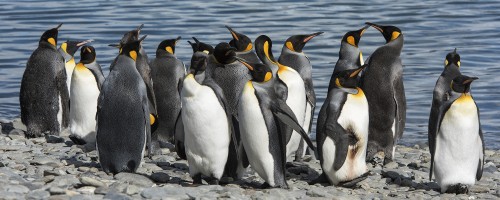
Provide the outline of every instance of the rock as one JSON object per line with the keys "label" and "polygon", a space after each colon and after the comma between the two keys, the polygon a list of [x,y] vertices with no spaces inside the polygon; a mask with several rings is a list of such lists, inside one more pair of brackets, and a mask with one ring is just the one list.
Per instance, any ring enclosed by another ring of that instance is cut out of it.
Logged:
{"label": "rock", "polygon": [[61,162],[59,161],[45,157],[37,157],[39,158],[35,158],[29,162],[31,163],[29,164],[36,165],[46,165],[54,167],[59,167],[63,165],[59,163]]}
{"label": "rock", "polygon": [[81,187],[77,189],[77,193],[78,192],[81,194],[89,194],[87,195],[94,194],[96,189],[97,188],[90,186],[83,186],[85,187]]}
{"label": "rock", "polygon": [[125,189],[125,193],[129,195],[132,195],[137,194],[142,191],[142,188],[140,188],[137,186],[133,185],[130,185]]}
{"label": "rock", "polygon": [[66,172],[62,170],[58,169],[53,169],[55,170],[45,170],[43,174],[45,176],[51,175],[55,176],[66,175]]}
{"label": "rock", "polygon": [[315,188],[313,189],[312,189],[306,192],[306,196],[307,195],[311,197],[333,197],[332,195],[327,193],[324,189],[319,188]]}
{"label": "rock", "polygon": [[46,135],[45,138],[47,143],[63,143],[65,141],[64,138],[60,137],[61,136],[51,135]]}
{"label": "rock", "polygon": [[398,167],[399,165],[395,162],[389,162],[391,163],[386,163],[388,164],[384,165],[384,169],[394,169]]}
{"label": "rock", "polygon": [[24,194],[28,193],[30,190],[30,189],[22,185],[5,185],[4,187],[3,185],[3,190],[8,191],[6,192],[11,192],[15,193]]}
{"label": "rock", "polygon": [[49,191],[51,195],[64,194],[66,193],[66,190],[62,188],[55,186],[53,186],[49,188]]}
{"label": "rock", "polygon": [[[111,192],[107,193],[103,198],[105,199],[120,200],[131,200],[132,198],[126,195],[115,192]],[[163,197],[167,197],[169,196],[165,196]]]}
{"label": "rock", "polygon": [[50,197],[50,193],[48,191],[42,190],[35,190],[30,192],[26,195],[26,199],[31,200],[37,200],[48,199]]}
{"label": "rock", "polygon": [[6,200],[17,199],[15,200],[19,199],[22,199],[20,195],[17,193],[2,191],[0,191],[0,197],[4,200],[4,199]]}
{"label": "rock", "polygon": [[487,193],[491,190],[488,187],[480,185],[476,185],[472,186],[469,190],[469,192],[476,193]]}
{"label": "rock", "polygon": [[170,187],[164,187],[158,188],[160,187],[156,187],[154,188],[147,188],[142,191],[141,194],[142,197],[148,199],[158,199],[162,198],[167,197],[174,199],[188,199],[191,197],[186,194],[184,188]]}
{"label": "rock", "polygon": [[485,164],[483,168],[483,172],[487,172],[492,173],[496,172],[498,169],[495,165],[494,163],[490,162],[489,162]]}
{"label": "rock", "polygon": [[127,183],[136,185],[144,187],[150,187],[154,185],[153,181],[146,177],[141,175],[123,172],[118,174],[117,174],[113,177],[116,179]]}
{"label": "rock", "polygon": [[103,187],[106,185],[102,182],[98,180],[91,177],[83,176],[81,177],[79,178],[81,179],[79,179],[82,184],[86,186]]}
{"label": "rock", "polygon": [[178,169],[183,170],[188,170],[189,168],[187,164],[183,163],[174,163],[173,166]]}
{"label": "rock", "polygon": [[80,180],[75,177],[71,175],[65,175],[61,176],[56,176],[52,182],[51,183],[52,185],[62,187],[72,187],[76,185],[80,184]]}
{"label": "rock", "polygon": [[107,187],[99,187],[94,190],[94,194],[101,194],[105,195],[111,190]]}
{"label": "rock", "polygon": [[166,183],[170,180],[170,176],[165,172],[155,172],[157,173],[153,173],[150,178],[154,181],[158,183]]}

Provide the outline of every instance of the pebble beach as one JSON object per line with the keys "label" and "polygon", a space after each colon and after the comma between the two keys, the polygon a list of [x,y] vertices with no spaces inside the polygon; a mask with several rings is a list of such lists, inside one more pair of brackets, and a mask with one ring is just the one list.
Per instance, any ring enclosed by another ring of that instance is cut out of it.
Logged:
{"label": "pebble beach", "polygon": [[24,135],[25,127],[18,118],[12,121],[1,120],[2,133],[0,137],[0,199],[145,199],[306,199],[469,199],[500,199],[500,150],[486,150],[484,172],[482,178],[470,190],[469,194],[441,194],[436,183],[428,180],[430,160],[430,156],[427,144],[423,142],[412,147],[402,146],[397,147],[394,161],[384,166],[376,160],[368,165],[370,173],[367,178],[351,188],[346,188],[320,184],[310,185],[306,183],[316,178],[321,172],[319,161],[308,155],[302,163],[296,163],[288,168],[287,177],[289,189],[259,189],[263,181],[250,168],[242,180],[234,181],[228,180],[226,185],[209,185],[204,181],[204,185],[193,185],[188,170],[187,161],[181,160],[171,148],[162,148],[162,153],[151,158],[146,157],[136,174],[128,173],[120,173],[113,176],[102,171],[98,163],[97,152],[92,147],[76,145],[67,137],[67,132],[62,132],[60,136],[26,139]]}

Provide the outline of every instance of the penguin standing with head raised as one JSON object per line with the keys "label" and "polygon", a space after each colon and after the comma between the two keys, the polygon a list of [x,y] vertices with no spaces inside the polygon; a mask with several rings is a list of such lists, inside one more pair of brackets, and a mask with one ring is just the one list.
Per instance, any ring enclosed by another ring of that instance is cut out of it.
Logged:
{"label": "penguin standing with head raised", "polygon": [[175,55],[175,46],[181,37],[165,40],[160,43],[156,51],[156,58],[152,60],[150,64],[151,70],[151,75],[154,85],[153,84],[157,105],[158,116],[162,116],[158,120],[158,128],[152,134],[152,141],[173,142],[176,120],[180,113],[181,109],[181,103],[180,92],[182,88],[182,84],[186,71],[182,62]]}
{"label": "penguin standing with head raised", "polygon": [[[460,70],[460,55],[455,50],[447,54],[444,63],[445,68],[439,77],[436,83],[433,93],[433,97],[429,119],[428,128],[428,137],[429,141],[433,141],[439,130],[440,122],[438,121],[440,112],[442,112],[444,102],[448,100],[449,96],[449,91],[451,90],[450,85],[453,79],[458,76],[461,75]],[[431,168],[430,175],[429,179],[432,179],[433,160],[433,156],[435,149],[434,143],[429,142],[429,149],[431,153]]]}
{"label": "penguin standing with head raised", "polygon": [[406,115],[406,101],[403,80],[403,67],[400,56],[403,47],[404,37],[400,29],[394,26],[382,26],[367,22],[366,24],[370,25],[382,33],[386,41],[386,44],[378,48],[373,52],[368,61],[368,65],[361,78],[362,83],[361,87],[364,91],[369,104],[370,115],[369,130],[369,136],[367,154],[367,160],[371,160],[376,153],[380,151],[384,151],[384,164],[391,162],[394,157],[395,148],[398,141],[402,136],[405,127]]}
{"label": "penguin standing with head raised", "polygon": [[257,63],[259,62],[259,58],[253,50],[254,50],[254,45],[252,44],[252,40],[247,36],[246,35],[236,31],[230,27],[229,26],[225,26],[230,32],[233,38],[229,43],[230,46],[235,48],[236,57],[237,56],[244,59],[248,61],[248,62]]}
{"label": "penguin standing with head raised", "polygon": [[[304,83],[299,73],[290,67],[282,65],[275,60],[272,51],[272,41],[268,36],[262,35],[255,40],[255,51],[262,63],[270,67],[276,83],[275,85],[278,98],[286,102],[293,112],[300,126],[303,125],[305,114],[306,100],[306,96]],[[302,139],[302,137],[297,131],[287,130],[286,157],[287,161],[291,161],[299,146]]]}
{"label": "penguin standing with head raised", "polygon": [[65,69],[67,76],[67,85],[69,93],[71,92],[71,86],[70,88],[71,83],[72,75],[74,68],[75,70],[76,64],[74,59],[74,55],[79,48],[89,42],[91,42],[91,40],[81,41],[71,41],[69,40],[61,44],[60,48],[57,50],[60,52],[64,59],[65,63]]}
{"label": "penguin standing with head raised", "polygon": [[[312,66],[308,57],[302,51],[305,44],[313,38],[323,33],[324,32],[318,32],[313,34],[305,35],[295,35],[290,37],[286,40],[284,45],[280,56],[278,62],[284,65],[292,68],[298,72],[303,79],[306,91],[306,109],[304,115],[305,115],[303,125],[304,129],[310,134],[313,119],[316,102],[316,98],[313,85],[312,78]],[[296,161],[300,161],[306,152],[306,148],[302,140],[299,147],[296,152],[295,159]]]}
{"label": "penguin standing with head raised", "polygon": [[301,134],[303,138],[307,139],[308,145],[314,149],[312,143],[309,139],[307,134],[298,123],[292,110],[288,107],[284,101],[278,98],[275,89],[275,80],[269,67],[263,64],[257,63],[248,63],[240,58],[236,58],[249,69],[252,75],[252,80],[247,82],[240,97],[239,110],[239,128],[241,135],[241,140],[247,155],[249,163],[253,168],[265,182],[262,187],[277,187],[288,188],[285,177],[286,149],[286,126],[290,127]]}
{"label": "penguin standing with head raised", "polygon": [[229,152],[229,148],[232,132],[232,124],[230,115],[226,110],[227,103],[221,88],[208,76],[204,75],[209,57],[208,53],[196,51],[192,57],[189,73],[184,80],[183,86],[181,94],[183,108],[181,112],[185,134],[184,139],[185,150],[189,166],[189,172],[193,179],[194,184],[202,184],[202,175],[212,178],[215,184],[218,184],[224,172]]}
{"label": "penguin standing with head raised", "polygon": [[[342,39],[339,53],[339,57],[334,68],[334,73],[346,70],[355,69],[364,65],[364,62],[362,53],[358,46],[361,38],[366,29],[370,26],[368,25],[356,31],[350,31],[345,34]],[[333,73],[332,76],[333,79]]]}
{"label": "penguin standing with head raised", "polygon": [[368,136],[369,112],[367,100],[362,89],[358,87],[358,74],[363,70],[363,66],[356,69],[347,69],[343,71],[334,72],[330,81],[330,86],[328,90],[328,94],[319,114],[318,119],[316,138],[319,158],[323,173],[315,182],[325,182],[325,178],[333,185],[342,185],[348,187],[362,180],[357,179],[368,171],[365,161]]}
{"label": "penguin standing with head raised", "polygon": [[[100,94],[98,99],[97,116],[97,132],[96,143],[99,161],[102,168],[106,173],[135,172],[140,165],[144,155],[146,144],[150,144],[151,140],[151,126],[150,111],[148,103],[147,88],[136,67],[137,59],[140,53],[141,41],[135,41],[126,44],[121,48],[121,52],[116,61],[115,66],[111,71],[102,85]],[[148,148],[150,156],[151,148]]]}
{"label": "penguin standing with head raised", "polygon": [[96,52],[93,46],[83,46],[81,50],[80,62],[76,66],[74,72],[73,70],[71,87],[73,92],[70,95],[70,103],[71,107],[70,114],[70,134],[69,138],[76,144],[80,145],[89,144],[95,147],[96,133],[96,124],[97,102],[104,79],[101,67],[96,60]]}
{"label": "penguin standing with head raised", "polygon": [[62,24],[44,32],[39,41],[39,46],[33,53],[28,60],[26,68],[24,72],[21,84],[19,97],[21,110],[21,120],[27,127],[26,138],[39,137],[48,132],[51,135],[58,135],[63,128],[67,128],[69,124],[69,95],[66,81],[67,77],[64,67],[64,57],[58,52],[57,47],[58,30]]}
{"label": "penguin standing with head raised", "polygon": [[474,184],[476,180],[480,180],[482,176],[484,161],[484,141],[480,123],[479,110],[470,92],[470,85],[478,77],[471,77],[460,75],[453,79],[449,87],[448,97],[443,103],[437,119],[434,123],[438,123],[438,129],[437,134],[429,133],[429,145],[435,148],[431,152],[432,157],[431,164],[430,178],[432,178],[432,173],[434,173],[437,183],[441,188],[441,192],[454,193],[459,194],[464,193],[468,193],[470,187]]}

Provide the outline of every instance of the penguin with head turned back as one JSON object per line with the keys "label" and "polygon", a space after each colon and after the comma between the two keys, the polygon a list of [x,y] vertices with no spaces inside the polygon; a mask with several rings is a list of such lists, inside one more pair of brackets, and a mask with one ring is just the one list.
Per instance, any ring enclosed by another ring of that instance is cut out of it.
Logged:
{"label": "penguin with head turned back", "polygon": [[[255,46],[256,54],[263,63],[271,68],[272,73],[276,80],[275,81],[276,92],[279,98],[284,101],[290,107],[297,119],[299,125],[303,127],[304,118],[305,116],[306,96],[304,83],[299,73],[293,69],[287,66],[281,64],[276,61],[272,53],[272,41],[268,36],[262,35],[255,40]],[[292,161],[292,155],[301,156],[303,152],[296,152],[302,140],[302,136],[298,132],[291,130],[287,130],[286,135],[286,155],[287,161]]]}
{"label": "penguin with head turned back", "polygon": [[[116,61],[115,66],[107,77],[102,86],[98,100],[97,115],[97,130],[96,143],[99,161],[102,168],[106,173],[135,172],[140,165],[144,155],[146,144],[151,144],[151,125],[150,112],[148,104],[147,88],[136,68],[136,61],[138,57],[141,46],[141,41],[133,41],[122,46],[121,51]],[[150,156],[152,148],[148,148]]]}
{"label": "penguin with head turned back", "polygon": [[384,164],[391,162],[394,156],[395,149],[397,142],[402,136],[405,127],[406,115],[406,101],[403,82],[403,67],[400,56],[403,47],[404,37],[400,29],[394,26],[382,26],[367,22],[366,24],[370,25],[382,33],[386,41],[386,44],[378,48],[373,52],[368,61],[368,65],[361,78],[362,82],[361,87],[364,91],[369,104],[370,115],[369,130],[369,137],[367,153],[367,160],[371,160],[377,152],[383,151],[385,155],[384,160]]}
{"label": "penguin with head turned back", "polygon": [[69,93],[70,93],[71,89],[70,85],[71,83],[72,75],[74,68],[75,70],[76,64],[74,59],[74,55],[79,48],[87,43],[91,42],[93,40],[79,41],[71,41],[69,40],[61,44],[60,48],[57,50],[60,52],[64,59],[65,63],[65,69],[67,76],[67,85]]}
{"label": "penguin with head turned back", "polygon": [[433,145],[434,149],[430,149],[432,158],[431,163],[430,178],[432,178],[433,171],[438,184],[441,188],[441,192],[454,193],[458,194],[467,193],[470,187],[474,184],[476,180],[480,180],[482,176],[484,161],[484,141],[480,123],[479,110],[470,92],[470,85],[478,77],[470,77],[463,75],[459,75],[453,79],[449,87],[448,98],[443,102],[437,119],[434,123],[438,123],[438,129],[437,134],[433,134],[429,133],[429,146]]}
{"label": "penguin with head turned back", "polygon": [[181,94],[183,108],[181,112],[182,116],[185,136],[184,141],[186,154],[189,165],[189,172],[193,179],[193,184],[202,184],[201,175],[210,176],[218,184],[224,172],[229,153],[229,148],[232,132],[232,124],[230,115],[226,110],[227,103],[221,88],[212,80],[210,76],[203,76],[196,78],[199,74],[203,75],[205,72],[209,56],[208,52],[204,52],[196,51],[192,57],[189,73],[184,80],[183,86]]}
{"label": "penguin with head turned back", "polygon": [[161,116],[158,120],[158,128],[152,134],[152,141],[173,142],[175,123],[178,116],[181,110],[181,103],[180,92],[182,88],[182,84],[186,71],[182,62],[174,55],[177,42],[182,38],[178,37],[179,38],[165,40],[160,43],[156,51],[156,58],[151,61],[150,65],[155,97],[156,99],[158,115]]}
{"label": "penguin with head turned back", "polygon": [[[306,43],[315,37],[323,33],[324,32],[318,32],[313,34],[305,35],[295,35],[290,37],[286,40],[284,45],[280,56],[278,62],[284,65],[292,68],[298,72],[301,76],[304,82],[306,91],[306,100],[307,100],[305,113],[304,114],[305,116],[303,125],[305,130],[310,134],[313,119],[316,102],[316,98],[313,85],[312,78],[312,66],[308,57],[304,54],[302,50]],[[302,154],[297,154],[295,158],[298,162],[301,160],[305,153],[307,148],[306,149],[302,140],[298,150],[298,152],[302,152]]]}
{"label": "penguin with head turned back", "polygon": [[[285,126],[289,126],[301,134],[305,138],[309,139],[307,134],[298,123],[292,110],[287,106],[285,102],[279,99],[276,94],[272,72],[268,66],[258,63],[248,63],[242,59],[235,57],[249,69],[252,75],[252,80],[247,82],[240,97],[239,112],[239,128],[241,135],[241,140],[250,164],[255,171],[265,180],[263,187],[275,187],[288,188],[285,178],[286,148],[286,139]],[[311,140],[306,140],[311,147],[314,149]]]}
{"label": "penguin with head turned back", "polygon": [[[137,58],[137,62],[136,67],[144,82],[146,84],[148,97],[149,101],[149,105],[152,123],[152,127],[153,133],[158,126],[158,120],[156,100],[153,82],[151,76],[151,68],[150,68],[147,54],[141,44],[140,50]],[[140,32],[144,26],[144,24],[142,24],[135,29],[124,34],[119,44],[112,44],[110,45],[121,49],[123,45],[124,45],[133,41],[140,40],[139,37]],[[159,145],[158,141],[153,141],[152,146],[153,150],[151,151],[155,154],[159,153]],[[116,62],[116,58],[111,65],[110,69],[111,71]]]}
{"label": "penguin with head turned back", "polygon": [[73,92],[70,95],[71,99],[70,103],[71,107],[70,114],[70,131],[71,133],[69,137],[74,143],[79,145],[88,144],[95,147],[96,129],[96,123],[97,101],[101,87],[104,81],[104,76],[102,72],[101,67],[96,60],[96,52],[93,46],[83,46],[81,50],[80,62],[76,66],[72,76],[72,80],[71,87]]}
{"label": "penguin with head turned back", "polygon": [[358,66],[354,69],[347,69],[342,71],[334,72],[330,81],[330,86],[328,90],[328,94],[318,116],[317,130],[316,137],[318,154],[323,174],[312,183],[323,182],[329,182],[335,185],[341,185],[347,187],[353,186],[364,178],[358,178],[367,172],[367,168],[365,160],[368,137],[369,112],[367,99],[364,94],[362,89],[358,87],[358,75],[366,65],[362,66]]}
{"label": "penguin with head turned back", "polygon": [[55,28],[50,29],[44,32],[40,39],[38,48],[33,52],[28,61],[23,76],[21,84],[19,97],[21,110],[21,120],[27,127],[26,137],[39,137],[46,133],[53,135],[59,135],[62,128],[67,128],[69,124],[69,95],[66,81],[67,77],[64,67],[64,57],[58,52],[57,47],[58,30],[62,24]]}
{"label": "penguin with head turned back", "polygon": [[[460,70],[460,55],[455,50],[447,54],[444,63],[445,68],[439,77],[436,83],[433,93],[433,97],[428,126],[428,138],[430,142],[436,136],[440,126],[439,115],[441,111],[443,103],[447,101],[449,92],[451,90],[450,85],[453,79],[458,76],[461,75]],[[433,153],[435,149],[434,143],[429,143],[429,149],[431,153],[431,168],[430,175],[429,179],[432,179],[433,157]]]}
{"label": "penguin with head turned back", "polygon": [[235,48],[236,50],[235,49],[236,56],[237,56],[246,60],[249,62],[255,62],[255,63],[259,62],[259,59],[254,51],[254,45],[252,44],[252,40],[247,36],[239,32],[237,32],[229,26],[225,26],[230,32],[233,38],[229,43],[230,46]]}

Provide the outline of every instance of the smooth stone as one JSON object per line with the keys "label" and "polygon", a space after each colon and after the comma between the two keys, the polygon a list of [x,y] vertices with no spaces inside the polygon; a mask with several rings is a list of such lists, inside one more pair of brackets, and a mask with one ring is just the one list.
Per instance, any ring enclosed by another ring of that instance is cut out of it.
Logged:
{"label": "smooth stone", "polygon": [[163,172],[156,172],[152,174],[150,178],[154,181],[158,183],[166,183],[170,180],[170,176],[167,173]]}
{"label": "smooth stone", "polygon": [[186,194],[184,188],[172,187],[155,187],[153,188],[147,188],[142,191],[141,194],[142,197],[148,199],[158,199],[166,197],[169,197],[175,199],[187,199],[191,198]]}
{"label": "smooth stone", "polygon": [[389,169],[395,169],[399,167],[398,163],[394,162],[389,162],[391,163],[386,163],[388,164],[384,165],[384,168]]}
{"label": "smooth stone", "polygon": [[100,187],[104,187],[105,185],[104,183],[98,180],[91,177],[85,176],[81,176],[83,177],[79,177],[81,178],[79,179],[82,184],[88,186]]}
{"label": "smooth stone", "polygon": [[58,169],[53,169],[55,170],[45,170],[43,174],[45,176],[51,175],[55,176],[66,175],[66,172],[62,170]]}
{"label": "smooth stone", "polygon": [[112,192],[108,192],[103,198],[105,199],[120,200],[131,200],[132,198],[124,194],[121,194],[116,192],[110,191]]}
{"label": "smooth stone", "polygon": [[70,200],[92,200],[99,199],[94,196],[90,196],[87,194],[80,194],[72,196],[71,196]]}
{"label": "smooth stone", "polygon": [[54,167],[58,167],[62,166],[59,161],[52,159],[44,157],[39,157],[41,158],[35,158],[29,162],[31,163],[29,164],[36,165],[48,165]]}
{"label": "smooth stone", "polygon": [[71,187],[77,185],[81,183],[78,178],[75,177],[71,175],[65,175],[61,176],[56,176],[52,182],[51,184],[56,186],[63,187]]}
{"label": "smooth stone", "polygon": [[0,191],[0,196],[2,200],[10,200],[25,199],[17,193],[4,191]]}
{"label": "smooth stone", "polygon": [[134,185],[130,185],[125,189],[125,193],[128,195],[132,195],[137,194],[142,191],[142,188],[139,187]]}
{"label": "smooth stone", "polygon": [[35,200],[48,199],[50,197],[50,193],[48,191],[42,190],[35,190],[30,192],[26,195],[26,199],[31,200]]}
{"label": "smooth stone", "polygon": [[81,194],[94,194],[96,189],[96,187],[88,186],[83,186],[85,187],[81,187],[77,189],[77,193],[78,192]]}
{"label": "smooth stone", "polygon": [[53,186],[49,188],[49,191],[51,195],[66,194],[66,189],[61,188],[56,186]]}
{"label": "smooth stone", "polygon": [[64,138],[60,137],[61,136],[51,135],[46,135],[45,138],[47,143],[63,143],[65,141]]}
{"label": "smooth stone", "polygon": [[127,183],[145,187],[150,187],[154,185],[153,181],[146,177],[141,175],[123,172],[115,175],[114,178],[120,181]]}
{"label": "smooth stone", "polygon": [[183,163],[174,163],[173,166],[174,167],[181,170],[188,170],[189,168],[187,164]]}
{"label": "smooth stone", "polygon": [[99,187],[94,190],[94,194],[100,194],[105,195],[111,190],[107,187]]}
{"label": "smooth stone", "polygon": [[22,185],[5,185],[4,187],[3,185],[3,190],[7,191],[8,192],[18,193],[23,194],[27,193],[31,190],[27,187]]}

